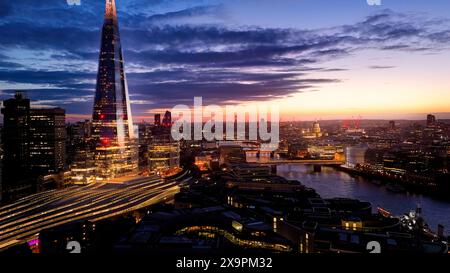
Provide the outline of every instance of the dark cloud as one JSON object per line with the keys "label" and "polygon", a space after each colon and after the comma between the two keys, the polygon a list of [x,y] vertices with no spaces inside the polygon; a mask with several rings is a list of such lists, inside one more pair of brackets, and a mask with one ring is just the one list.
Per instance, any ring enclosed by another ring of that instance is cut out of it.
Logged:
{"label": "dark cloud", "polygon": [[[295,53],[300,53],[306,50],[307,46],[298,46],[290,47],[274,46],[272,47],[259,47],[237,51],[216,52],[212,51],[206,52],[191,52],[169,51],[163,51],[127,52],[126,56],[133,62],[145,64],[153,63],[178,64],[209,64],[223,66],[228,66],[229,63],[233,67],[238,63],[243,66],[248,66],[252,65],[256,62],[260,62],[262,65],[286,62],[297,63],[293,60],[286,59],[281,58],[284,54]],[[313,63],[314,59],[306,60],[305,58],[304,63]]]}
{"label": "dark cloud", "polygon": [[168,12],[163,14],[158,14],[152,15],[147,18],[146,23],[152,23],[159,22],[157,23],[165,22],[176,19],[180,19],[189,18],[197,16],[216,14],[221,13],[223,7],[219,6],[198,6],[190,8],[172,12]]}
{"label": "dark cloud", "polygon": [[42,84],[66,86],[66,85],[80,82],[88,79],[95,78],[95,74],[83,73],[79,72],[59,71],[42,71],[20,70],[0,70],[0,81],[6,81],[12,83]]}
{"label": "dark cloud", "polygon": [[199,47],[208,48],[220,45],[224,46],[237,45],[243,46],[264,45],[270,45],[290,42],[287,40],[292,39],[293,35],[301,35],[302,32],[293,32],[292,30],[280,29],[245,28],[239,29],[230,29],[218,26],[207,26],[179,25],[172,26],[170,25],[152,26],[140,29],[127,29],[122,32],[123,40],[130,44],[131,47],[140,48],[144,45],[149,46],[163,46],[172,49],[186,49],[186,46],[194,46],[193,50]]}
{"label": "dark cloud", "polygon": [[394,66],[389,66],[377,65],[373,65],[368,67],[371,69],[391,69],[396,67]]}
{"label": "dark cloud", "polygon": [[130,89],[137,94],[142,94],[152,101],[157,101],[161,107],[172,107],[176,104],[182,103],[187,99],[191,99],[195,96],[203,96],[206,102],[219,104],[224,103],[229,100],[250,101],[268,100],[269,99],[285,97],[293,93],[308,89],[318,84],[337,82],[337,79],[300,79],[301,73],[287,72],[274,74],[272,73],[243,73],[237,72],[211,71],[199,78],[198,74],[185,70],[179,70],[177,71],[159,71],[147,73],[129,73],[128,77],[130,84]]}
{"label": "dark cloud", "polygon": [[[0,69],[14,69],[18,68],[23,67],[22,65],[17,63],[5,61],[0,61]],[[0,57],[1,59],[1,55]]]}
{"label": "dark cloud", "polygon": [[409,49],[410,47],[411,46],[400,44],[396,45],[386,46],[381,47],[382,50],[398,50]]}
{"label": "dark cloud", "polygon": [[371,15],[366,18],[367,19],[362,22],[365,24],[370,24],[377,23],[381,21],[389,20],[392,13],[389,11],[391,10],[383,10],[383,11],[377,14]]}
{"label": "dark cloud", "polygon": [[36,24],[32,25],[22,22],[16,23],[12,22],[0,25],[1,43],[2,47],[20,47],[34,50],[55,49],[70,51],[74,51],[82,49],[87,50],[92,49],[99,44],[99,30],[90,30],[73,27],[41,26]]}

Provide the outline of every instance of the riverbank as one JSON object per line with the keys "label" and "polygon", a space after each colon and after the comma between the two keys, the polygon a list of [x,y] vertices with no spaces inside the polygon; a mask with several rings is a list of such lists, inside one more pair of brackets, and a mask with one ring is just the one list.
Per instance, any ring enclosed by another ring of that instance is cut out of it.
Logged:
{"label": "riverbank", "polygon": [[430,178],[425,181],[421,181],[415,180],[410,177],[388,175],[377,172],[371,172],[360,169],[350,168],[343,165],[337,165],[332,167],[339,171],[345,172],[351,175],[356,176],[362,177],[368,180],[369,182],[379,186],[386,186],[388,190],[395,192],[403,193],[408,191],[414,193],[427,195],[434,198],[444,201],[450,202],[450,185],[441,185],[445,182],[443,180],[439,183],[435,182]]}
{"label": "riverbank", "polygon": [[303,185],[315,189],[323,198],[331,198],[340,197],[356,199],[369,202],[373,205],[374,209],[381,207],[389,211],[394,215],[402,215],[417,207],[419,203],[422,208],[423,214],[431,229],[436,231],[438,223],[444,225],[447,235],[450,230],[450,203],[427,195],[417,194],[413,192],[398,193],[390,192],[383,186],[377,185],[370,179],[338,170],[330,166],[323,166],[320,172],[315,172],[313,165],[287,164],[282,164],[277,166],[277,174],[287,179],[300,181]]}

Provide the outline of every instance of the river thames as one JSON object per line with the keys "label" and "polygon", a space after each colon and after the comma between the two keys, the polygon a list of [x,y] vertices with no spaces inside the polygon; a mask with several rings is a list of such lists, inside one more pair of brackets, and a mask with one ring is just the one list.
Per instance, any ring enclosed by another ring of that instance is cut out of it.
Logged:
{"label": "river thames", "polygon": [[356,199],[371,202],[374,212],[378,206],[390,211],[393,215],[401,215],[408,212],[416,207],[419,203],[422,208],[422,214],[429,225],[431,230],[436,231],[438,223],[444,225],[445,229],[445,234],[450,234],[450,202],[438,200],[431,197],[413,193],[394,193],[389,191],[383,186],[377,185],[364,177],[352,176],[346,173],[335,169],[331,167],[322,167],[321,172],[314,172],[312,165],[289,164],[277,165],[277,174],[289,180],[298,180],[304,185],[313,189],[324,198],[343,197]]}

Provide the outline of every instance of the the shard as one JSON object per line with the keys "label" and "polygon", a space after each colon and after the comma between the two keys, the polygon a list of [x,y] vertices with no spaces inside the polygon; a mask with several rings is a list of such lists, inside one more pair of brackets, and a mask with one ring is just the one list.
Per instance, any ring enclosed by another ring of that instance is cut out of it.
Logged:
{"label": "the shard", "polygon": [[95,159],[98,179],[105,179],[117,177],[129,174],[137,170],[137,163],[134,131],[132,118],[122,50],[121,45],[115,0],[106,0],[105,16],[102,31],[96,90],[93,111],[93,135],[96,144],[95,153]]}

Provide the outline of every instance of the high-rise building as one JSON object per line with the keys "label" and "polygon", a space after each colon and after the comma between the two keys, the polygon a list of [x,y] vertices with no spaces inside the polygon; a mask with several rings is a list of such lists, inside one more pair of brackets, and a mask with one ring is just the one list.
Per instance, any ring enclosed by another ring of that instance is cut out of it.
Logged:
{"label": "high-rise building", "polygon": [[19,197],[33,192],[32,180],[28,179],[30,162],[29,161],[29,126],[30,100],[21,92],[17,92],[13,98],[4,101],[1,113],[4,115],[2,140],[4,153],[2,171],[2,199],[11,199],[15,197]]}
{"label": "high-rise building", "polygon": [[148,146],[151,144],[154,127],[155,128],[157,127],[152,124],[142,123],[138,126],[139,133],[138,131],[139,139],[139,170],[147,169],[148,165]]}
{"label": "high-rise building", "polygon": [[30,101],[22,92],[17,92],[14,97],[3,102],[4,107],[1,111],[4,116],[3,140],[4,158],[6,165],[23,169],[29,167],[28,157],[28,153],[29,141],[28,143],[29,127]]}
{"label": "high-rise building", "polygon": [[151,143],[152,136],[153,134],[154,126],[150,124],[145,123],[141,123],[138,127],[139,141],[139,145],[147,145]]}
{"label": "high-rise building", "polygon": [[68,145],[78,146],[78,145],[82,144],[91,138],[91,130],[92,124],[90,120],[86,120],[84,121],[80,121],[70,124],[66,127],[67,131],[67,135]]}
{"label": "high-rise building", "polygon": [[161,114],[155,114],[154,117],[154,125],[159,126],[161,125]]}
{"label": "high-rise building", "polygon": [[89,119],[84,121],[80,121],[70,124],[66,125],[66,161],[69,166],[72,163],[76,155],[79,150],[85,150],[88,148],[92,148],[93,145],[91,137],[92,122]]}
{"label": "high-rise building", "polygon": [[152,141],[150,145],[148,145],[148,167],[150,172],[158,174],[164,176],[172,174],[177,172],[179,168],[180,164],[180,146],[179,142],[175,141],[167,134],[160,135],[155,135],[152,137]]}
{"label": "high-rise building", "polygon": [[70,167],[71,175],[71,179],[74,184],[89,184],[95,182],[96,168],[95,169],[94,153],[90,149],[86,148],[79,148],[75,153],[72,161]]}
{"label": "high-rise building", "polygon": [[100,179],[111,178],[128,174],[137,171],[137,152],[127,84],[120,38],[118,21],[115,0],[106,0],[105,16],[102,30],[100,54],[93,114],[93,137],[96,141],[95,160],[97,172],[97,177]]}
{"label": "high-rise building", "polygon": [[171,111],[170,113],[170,111],[166,111],[164,116],[163,118],[162,125],[165,127],[171,127],[172,123]]}
{"label": "high-rise building", "polygon": [[428,114],[427,117],[427,127],[434,126],[436,123],[436,117],[434,115],[430,114]]}
{"label": "high-rise building", "polygon": [[65,117],[65,110],[60,108],[56,108],[52,109],[30,109],[29,126],[29,160],[31,171],[36,174],[41,174],[56,173],[64,169],[65,163],[65,142],[66,138]]}
{"label": "high-rise building", "polygon": [[58,173],[65,168],[65,111],[59,108],[53,109],[30,109],[30,100],[26,98],[24,94],[19,92],[11,99],[5,100],[2,112],[4,116],[3,144],[4,150],[4,155],[2,173],[2,193],[6,199],[15,199],[35,192],[41,188],[42,180],[38,180],[38,176]]}

